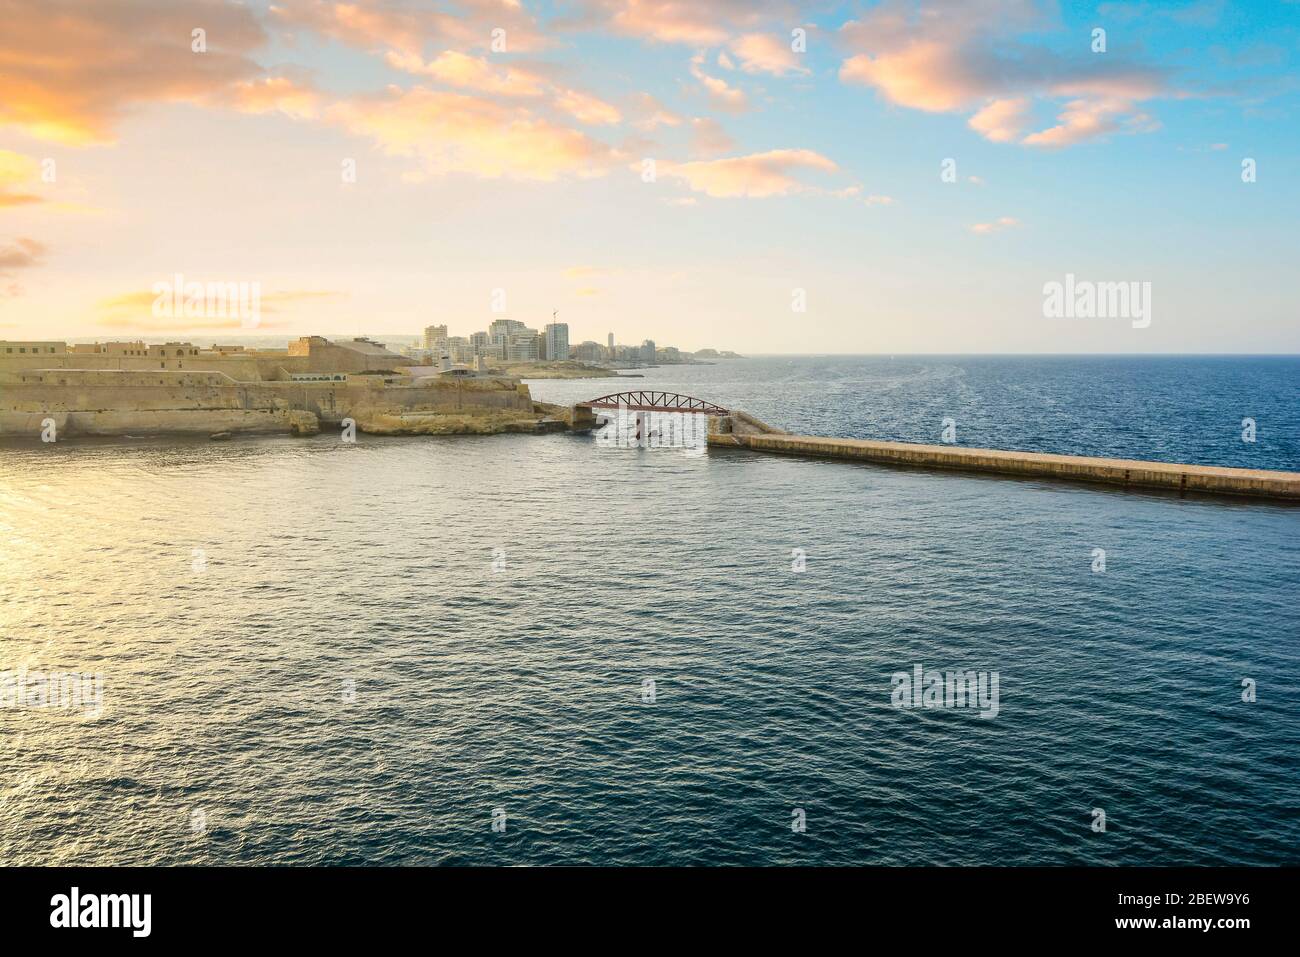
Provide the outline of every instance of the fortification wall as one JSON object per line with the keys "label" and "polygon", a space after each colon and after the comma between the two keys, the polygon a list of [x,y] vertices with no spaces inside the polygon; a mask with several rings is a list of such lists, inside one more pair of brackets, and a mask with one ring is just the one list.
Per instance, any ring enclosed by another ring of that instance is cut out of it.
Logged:
{"label": "fortification wall", "polygon": [[382,377],[360,377],[341,382],[235,381],[223,372],[178,370],[48,369],[0,372],[0,434],[39,434],[44,418],[53,418],[61,433],[114,434],[166,431],[193,432],[287,430],[290,410],[309,410],[325,423],[336,423],[351,416],[364,431],[367,423],[418,412],[473,415],[534,411],[527,387],[509,378],[444,379],[388,382]]}

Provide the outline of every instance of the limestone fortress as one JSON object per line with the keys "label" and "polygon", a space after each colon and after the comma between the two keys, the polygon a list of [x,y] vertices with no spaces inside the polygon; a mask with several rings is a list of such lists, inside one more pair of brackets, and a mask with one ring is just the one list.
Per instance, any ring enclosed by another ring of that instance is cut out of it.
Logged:
{"label": "limestone fortress", "polygon": [[491,373],[483,367],[422,366],[370,339],[331,340],[311,335],[291,342],[285,350],[215,345],[204,350],[189,343],[148,344],[137,341],[70,345],[57,341],[0,341],[0,435],[40,436],[52,420],[58,436],[193,433],[221,436],[245,432],[309,434],[353,420],[358,431],[383,434],[443,434],[557,430],[570,426],[567,410],[534,402],[527,387],[516,377]]}

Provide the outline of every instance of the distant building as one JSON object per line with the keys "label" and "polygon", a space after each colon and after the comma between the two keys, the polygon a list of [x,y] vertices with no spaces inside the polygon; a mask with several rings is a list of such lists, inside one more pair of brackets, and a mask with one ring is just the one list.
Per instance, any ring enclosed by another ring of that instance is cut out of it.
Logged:
{"label": "distant building", "polygon": [[307,357],[312,372],[346,372],[357,373],[395,370],[401,367],[414,365],[414,360],[389,351],[383,344],[361,337],[348,340],[331,341],[319,336],[304,336],[290,343],[286,354],[290,357]]}
{"label": "distant building", "polygon": [[569,338],[569,329],[567,323],[552,323],[545,326],[544,334],[545,346],[544,344],[545,358],[551,360],[566,360],[570,357]]}
{"label": "distant building", "polygon": [[142,340],[132,342],[118,342],[73,344],[69,350],[72,354],[81,355],[109,355],[139,357],[147,357],[147,346]]}
{"label": "distant building", "polygon": [[656,362],[656,347],[653,340],[647,339],[643,341],[638,358],[644,363],[652,365]]}
{"label": "distant building", "polygon": [[539,337],[536,330],[526,329],[511,334],[506,338],[505,347],[505,360],[516,362],[537,361],[539,357]]}
{"label": "distant building", "polygon": [[495,341],[501,336],[508,336],[511,334],[522,331],[526,328],[523,322],[516,320],[504,319],[495,320],[489,325],[487,333],[490,339]]}
{"label": "distant building", "polygon": [[446,339],[446,353],[454,363],[471,363],[474,357],[474,353],[467,337],[453,336]]}
{"label": "distant building", "polygon": [[0,341],[0,354],[7,355],[38,355],[65,354],[68,350],[65,342],[55,341]]}
{"label": "distant building", "polygon": [[493,342],[488,332],[475,332],[468,337],[472,354],[476,357],[502,358],[502,354],[499,348]]}
{"label": "distant building", "polygon": [[159,358],[195,356],[199,355],[201,349],[188,342],[170,342],[160,345],[155,344],[147,346],[147,356]]}
{"label": "distant building", "polygon": [[607,346],[609,358],[613,359],[616,353],[615,348],[615,339],[614,335],[611,331],[608,335]]}
{"label": "distant building", "polygon": [[572,349],[571,355],[579,361],[591,363],[603,362],[607,355],[605,347],[596,341],[587,340]]}
{"label": "distant building", "polygon": [[423,348],[432,353],[438,353],[445,347],[445,343],[448,337],[448,327],[444,325],[431,325],[424,328]]}

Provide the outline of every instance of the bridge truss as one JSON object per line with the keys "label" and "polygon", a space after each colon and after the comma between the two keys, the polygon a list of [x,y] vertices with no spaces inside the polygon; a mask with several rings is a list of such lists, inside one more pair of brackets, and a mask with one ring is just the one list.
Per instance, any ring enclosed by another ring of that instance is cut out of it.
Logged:
{"label": "bridge truss", "polygon": [[686,395],[657,391],[639,390],[612,394],[576,404],[580,406],[595,409],[625,409],[631,411],[646,411],[692,413],[714,416],[725,416],[730,414],[728,410],[713,403]]}

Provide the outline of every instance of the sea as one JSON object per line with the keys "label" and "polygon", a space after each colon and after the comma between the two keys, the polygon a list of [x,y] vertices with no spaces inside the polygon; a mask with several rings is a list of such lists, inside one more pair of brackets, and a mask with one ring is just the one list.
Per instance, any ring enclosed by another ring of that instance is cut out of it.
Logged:
{"label": "sea", "polygon": [[[0,861],[6,864],[467,865],[1280,865],[1300,862],[1300,508],[1274,504],[698,448],[628,446],[574,434],[343,439],[332,432],[310,438],[13,440],[0,445]],[[741,409],[789,432],[937,443],[945,431],[960,445],[1300,471],[1300,357],[951,357],[771,356],[637,370],[642,378],[530,381],[535,398],[565,404],[632,388],[678,392]]]}

